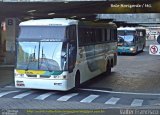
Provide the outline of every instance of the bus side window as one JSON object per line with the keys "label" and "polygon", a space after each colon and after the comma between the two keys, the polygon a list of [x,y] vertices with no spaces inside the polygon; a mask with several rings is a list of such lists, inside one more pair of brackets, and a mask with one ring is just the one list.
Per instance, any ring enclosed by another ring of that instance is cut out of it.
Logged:
{"label": "bus side window", "polygon": [[84,42],[84,32],[83,28],[80,27],[78,30],[80,31],[78,31],[79,37],[79,45],[83,44]]}
{"label": "bus side window", "polygon": [[108,34],[107,36],[107,29],[105,29],[105,41],[109,41],[107,39]]}
{"label": "bus side window", "polygon": [[105,42],[105,29],[102,29],[102,42]]}
{"label": "bus side window", "polygon": [[114,41],[117,41],[117,29],[114,29]]}
{"label": "bus side window", "polygon": [[110,29],[110,41],[112,41],[113,37],[113,29]]}
{"label": "bus side window", "polygon": [[92,32],[91,41],[93,45],[95,41],[95,29],[92,29]]}
{"label": "bus side window", "polygon": [[[68,43],[64,42],[62,48],[61,61],[61,67],[63,67],[63,70],[67,70],[68,68],[68,66],[67,55],[68,57],[67,52],[67,44]],[[65,64],[65,62],[66,62],[66,63]]]}
{"label": "bus side window", "polygon": [[77,55],[76,57],[77,51],[77,46],[75,42],[71,42],[73,43],[69,43],[69,46],[68,50],[69,48],[68,52],[69,56],[68,55],[68,59],[69,57],[68,62],[69,60],[68,64],[68,68],[69,72],[73,72],[74,66],[75,68],[76,59]]}
{"label": "bus side window", "polygon": [[137,37],[137,41],[139,42],[140,41],[140,37]]}
{"label": "bus side window", "polygon": [[76,41],[76,26],[74,25],[70,26],[69,27],[69,31],[68,36],[69,34],[69,41]]}
{"label": "bus side window", "polygon": [[68,59],[69,57],[68,62],[68,66],[69,72],[72,72],[75,66],[76,58],[77,50],[77,46],[76,31],[76,27],[77,26],[73,25],[69,27],[69,50],[68,54],[69,52]]}
{"label": "bus side window", "polygon": [[86,29],[86,33],[85,40],[86,38],[86,43],[91,44],[95,43],[94,42],[94,30],[90,28],[88,28]]}
{"label": "bus side window", "polygon": [[110,29],[107,29],[107,41],[110,42]]}
{"label": "bus side window", "polygon": [[138,37],[136,36],[134,38],[136,44],[138,41]]}

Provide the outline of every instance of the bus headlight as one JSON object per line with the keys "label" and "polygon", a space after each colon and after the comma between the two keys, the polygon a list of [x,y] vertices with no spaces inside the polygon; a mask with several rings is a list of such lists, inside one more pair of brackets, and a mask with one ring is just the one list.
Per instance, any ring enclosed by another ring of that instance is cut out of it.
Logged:
{"label": "bus headlight", "polygon": [[15,73],[15,76],[18,77],[24,77],[24,74],[21,74]]}
{"label": "bus headlight", "polygon": [[131,46],[130,51],[134,51],[136,49],[132,47]]}
{"label": "bus headlight", "polygon": [[67,79],[67,76],[65,75],[54,75],[53,78],[56,79]]}

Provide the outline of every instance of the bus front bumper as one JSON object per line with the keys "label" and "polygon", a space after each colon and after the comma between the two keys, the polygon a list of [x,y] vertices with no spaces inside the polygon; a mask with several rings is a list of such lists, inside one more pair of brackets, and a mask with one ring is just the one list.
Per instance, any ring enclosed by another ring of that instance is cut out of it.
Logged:
{"label": "bus front bumper", "polygon": [[134,47],[118,47],[117,52],[121,54],[124,53],[135,53],[136,51]]}
{"label": "bus front bumper", "polygon": [[47,79],[43,79],[27,78],[20,78],[16,77],[15,80],[15,87],[17,88],[21,88],[34,89],[38,89],[53,90],[57,90],[66,91],[72,88],[71,86],[68,86],[68,81],[66,80],[59,80]]}

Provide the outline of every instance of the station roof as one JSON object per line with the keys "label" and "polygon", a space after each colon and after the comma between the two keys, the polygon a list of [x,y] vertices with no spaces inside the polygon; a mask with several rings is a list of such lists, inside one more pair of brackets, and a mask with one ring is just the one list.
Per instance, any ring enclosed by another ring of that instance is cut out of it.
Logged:
{"label": "station roof", "polygon": [[[1,7],[0,13],[0,17],[2,18],[7,17],[11,17],[30,18],[45,18],[64,17],[73,17],[78,15],[79,17],[92,16],[90,15],[100,14],[119,13],[160,13],[160,1],[158,0],[128,0],[118,0],[100,1],[96,0],[98,1],[80,1],[60,2],[0,2],[0,9]],[[140,7],[137,5],[146,5],[146,7]],[[122,6],[115,6],[117,5],[124,5]],[[151,5],[149,6],[147,8],[147,5]],[[132,4],[132,9],[131,7]],[[4,1],[6,0],[2,0]]]}
{"label": "station roof", "polygon": [[[3,0],[0,4],[0,9],[1,7],[0,14],[0,20],[4,20],[7,17],[16,17],[22,20],[36,19],[43,18],[64,18],[81,19],[85,19],[92,20],[96,18],[97,14],[103,14],[130,13],[160,13],[160,1],[158,0],[91,0],[84,1],[82,0],[46,0],[46,2],[41,0],[34,0],[31,2],[32,0]],[[21,1],[22,2],[17,2],[17,1]],[[124,23],[119,23],[121,24],[125,23],[123,22]],[[10,1],[15,1],[13,2]]]}

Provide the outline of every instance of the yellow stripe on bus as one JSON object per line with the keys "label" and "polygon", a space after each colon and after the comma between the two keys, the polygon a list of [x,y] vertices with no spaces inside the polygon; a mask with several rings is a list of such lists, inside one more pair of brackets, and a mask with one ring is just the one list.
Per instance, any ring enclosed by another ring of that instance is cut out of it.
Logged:
{"label": "yellow stripe on bus", "polygon": [[22,74],[26,74],[33,75],[37,74],[41,75],[45,73],[47,71],[43,71],[31,70],[17,70],[16,69],[17,73]]}

